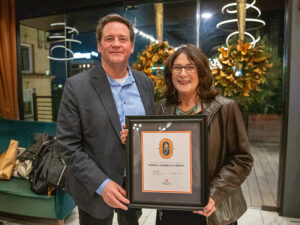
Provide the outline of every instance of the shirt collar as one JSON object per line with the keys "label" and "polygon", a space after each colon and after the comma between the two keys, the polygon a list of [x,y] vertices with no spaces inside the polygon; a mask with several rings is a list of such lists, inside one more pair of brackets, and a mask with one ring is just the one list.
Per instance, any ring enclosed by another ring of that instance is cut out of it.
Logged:
{"label": "shirt collar", "polygon": [[135,80],[133,76],[131,68],[128,66],[127,68],[128,72],[128,76],[125,81],[122,85],[116,81],[116,80],[112,78],[106,73],[106,75],[110,84],[110,85],[117,86],[122,86],[132,84],[134,81],[135,83]]}

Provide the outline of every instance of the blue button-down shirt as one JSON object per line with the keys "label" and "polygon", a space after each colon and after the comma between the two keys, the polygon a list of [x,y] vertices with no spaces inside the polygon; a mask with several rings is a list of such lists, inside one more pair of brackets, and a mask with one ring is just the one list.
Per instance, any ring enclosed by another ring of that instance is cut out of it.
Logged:
{"label": "blue button-down shirt", "polygon": [[145,115],[145,111],[140,95],[130,68],[128,66],[128,69],[129,73],[127,78],[123,84],[121,84],[107,75],[115,102],[116,106],[118,112],[121,125],[122,126],[125,122],[125,116],[128,115]]}
{"label": "blue button-down shirt", "polygon": [[[125,122],[125,116],[130,115],[145,115],[145,110],[140,95],[130,68],[128,66],[128,72],[129,72],[128,76],[123,84],[121,84],[117,81],[113,79],[108,75],[107,76],[111,89],[113,96],[117,109],[121,126],[126,123]],[[110,180],[108,177],[100,186],[97,190],[96,192],[101,195],[103,190],[105,186]]]}

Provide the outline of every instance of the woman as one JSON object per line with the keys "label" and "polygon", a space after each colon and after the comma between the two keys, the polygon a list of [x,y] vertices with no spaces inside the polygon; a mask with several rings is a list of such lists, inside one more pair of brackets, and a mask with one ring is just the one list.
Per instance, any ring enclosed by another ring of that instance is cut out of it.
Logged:
{"label": "woman", "polygon": [[[156,104],[156,115],[192,115],[200,113],[207,114],[208,118],[208,171],[210,183],[210,195],[208,204],[204,207],[203,211],[188,212],[184,211],[167,211],[169,210],[158,211],[156,221],[156,225],[197,225],[195,224],[221,225],[236,224],[237,219],[245,212],[247,208],[241,189],[241,184],[249,174],[253,163],[253,159],[249,151],[248,139],[239,108],[235,101],[218,95],[216,90],[213,87],[213,79],[206,56],[195,45],[186,45],[181,47],[177,50],[167,59],[164,73],[166,85],[165,98]],[[126,136],[126,130],[120,136],[124,143]]]}

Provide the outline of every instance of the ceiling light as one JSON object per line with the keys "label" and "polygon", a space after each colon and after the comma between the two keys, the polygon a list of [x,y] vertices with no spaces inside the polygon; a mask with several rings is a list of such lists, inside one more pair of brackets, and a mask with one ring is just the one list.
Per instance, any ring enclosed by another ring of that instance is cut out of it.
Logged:
{"label": "ceiling light", "polygon": [[212,16],[212,14],[210,13],[203,13],[202,16],[202,18],[207,19],[211,18]]}

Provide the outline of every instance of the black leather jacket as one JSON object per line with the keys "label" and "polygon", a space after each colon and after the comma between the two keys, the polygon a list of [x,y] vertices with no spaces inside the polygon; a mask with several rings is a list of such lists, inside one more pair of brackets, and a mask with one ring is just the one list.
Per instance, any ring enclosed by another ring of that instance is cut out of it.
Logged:
{"label": "black leather jacket", "polygon": [[[234,222],[243,215],[247,208],[245,200],[241,190],[241,185],[251,171],[253,163],[253,158],[250,153],[248,139],[239,107],[235,101],[218,95],[214,100],[206,101],[201,101],[202,113],[209,115],[208,116],[208,170],[210,182],[210,196],[214,199],[216,206],[216,210],[208,219],[208,225],[226,225]],[[170,104],[164,99],[155,104],[156,115],[171,115],[175,114],[176,105]]]}

